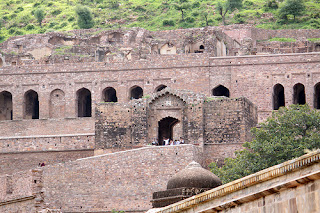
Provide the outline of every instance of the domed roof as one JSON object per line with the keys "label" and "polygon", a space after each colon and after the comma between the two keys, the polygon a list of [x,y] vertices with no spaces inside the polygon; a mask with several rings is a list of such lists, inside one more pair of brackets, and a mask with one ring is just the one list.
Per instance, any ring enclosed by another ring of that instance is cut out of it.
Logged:
{"label": "domed roof", "polygon": [[193,161],[184,169],[180,171],[176,174],[168,181],[167,185],[167,189],[171,189],[184,187],[207,188],[214,188],[222,184],[221,180],[215,175],[211,172],[201,167],[201,165],[194,161]]}

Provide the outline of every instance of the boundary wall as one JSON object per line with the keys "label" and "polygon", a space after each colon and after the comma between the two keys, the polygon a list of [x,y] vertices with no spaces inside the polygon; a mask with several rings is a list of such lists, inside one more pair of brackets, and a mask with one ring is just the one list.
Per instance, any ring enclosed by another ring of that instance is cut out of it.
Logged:
{"label": "boundary wall", "polygon": [[168,180],[181,169],[182,169],[192,161],[196,161],[201,163],[201,149],[197,146],[184,144],[186,145],[181,145],[161,147],[148,147],[97,156],[81,159],[75,161],[47,166],[43,167],[43,175],[44,203],[49,203],[49,208],[56,209],[60,209],[64,212],[95,212],[110,211],[114,209],[118,211],[122,210],[126,212],[140,212],[145,211],[151,207],[152,192],[159,190],[165,187]]}

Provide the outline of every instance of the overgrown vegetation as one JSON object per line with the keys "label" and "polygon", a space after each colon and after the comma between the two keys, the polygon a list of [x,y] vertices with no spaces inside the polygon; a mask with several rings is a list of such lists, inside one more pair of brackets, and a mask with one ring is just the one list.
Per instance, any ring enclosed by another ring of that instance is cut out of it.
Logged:
{"label": "overgrown vegetation", "polygon": [[293,105],[287,108],[282,107],[277,111],[273,112],[272,117],[268,118],[266,122],[260,124],[261,128],[253,128],[252,133],[255,139],[251,142],[248,142],[243,145],[246,149],[236,152],[236,158],[226,158],[224,166],[219,169],[216,163],[210,163],[211,171],[221,178],[224,184],[226,183],[280,163],[301,156],[308,150],[319,149],[320,147],[320,112],[316,110],[312,110],[308,105]]}
{"label": "overgrown vegetation", "polygon": [[[226,24],[243,23],[247,23],[254,24],[261,28],[274,29],[302,28],[315,29],[320,28],[320,5],[318,0],[54,0],[8,0],[6,1],[0,1],[0,42],[12,36],[35,33],[43,33],[53,31],[64,31],[82,28],[108,28],[131,27],[142,27],[149,30],[157,30],[212,26],[221,25],[224,20]],[[85,27],[80,24],[76,10],[78,4],[83,8],[88,8],[89,12],[85,17],[91,16],[88,23]],[[298,7],[291,5],[296,2],[303,3]]]}

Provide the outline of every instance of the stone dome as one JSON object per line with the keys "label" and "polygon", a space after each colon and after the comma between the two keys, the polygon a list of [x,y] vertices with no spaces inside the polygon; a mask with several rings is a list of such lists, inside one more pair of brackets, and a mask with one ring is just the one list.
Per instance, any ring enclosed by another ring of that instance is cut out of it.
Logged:
{"label": "stone dome", "polygon": [[171,189],[184,187],[191,188],[214,188],[222,184],[221,180],[215,175],[211,172],[201,167],[201,165],[194,161],[193,161],[184,169],[180,171],[176,174],[168,181],[167,185],[167,189]]}

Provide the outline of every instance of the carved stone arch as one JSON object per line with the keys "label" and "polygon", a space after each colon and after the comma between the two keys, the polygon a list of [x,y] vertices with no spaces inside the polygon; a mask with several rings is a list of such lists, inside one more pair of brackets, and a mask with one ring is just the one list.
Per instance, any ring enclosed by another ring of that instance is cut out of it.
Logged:
{"label": "carved stone arch", "polygon": [[173,140],[180,139],[176,137],[179,135],[179,130],[177,131],[175,127],[181,123],[181,121],[174,117],[168,116],[163,118],[158,121],[158,144],[161,145],[165,145],[164,143],[164,139],[168,139]]}
{"label": "carved stone arch", "polygon": [[130,100],[135,99],[139,99],[143,97],[143,90],[140,86],[134,85],[136,86],[131,87],[129,91],[129,98]]}
{"label": "carved stone arch", "polygon": [[65,104],[66,106],[65,99],[65,92],[60,89],[55,89],[50,93],[49,108],[49,117],[52,118],[64,118],[65,116]]}
{"label": "carved stone arch", "polygon": [[320,109],[320,82],[318,83],[314,86],[314,108],[316,109]]}
{"label": "carved stone arch", "polygon": [[24,119],[39,119],[39,101],[38,94],[36,91],[32,90],[29,90],[25,93],[24,98],[24,111],[23,115]]}
{"label": "carved stone arch", "polygon": [[12,94],[10,92],[6,91],[2,91],[0,94],[0,120],[12,120],[13,118],[13,111],[12,98]]}
{"label": "carved stone arch", "polygon": [[293,104],[300,104],[302,105],[306,103],[305,86],[302,84],[300,83],[298,83],[294,85],[293,90]]}
{"label": "carved stone arch", "polygon": [[229,89],[222,85],[220,85],[216,86],[216,87],[212,89],[212,95],[215,96],[221,96],[230,97],[230,94]]}
{"label": "carved stone arch", "polygon": [[285,106],[285,98],[284,87],[280,84],[276,84],[275,86],[274,84],[273,91],[273,108],[274,110],[278,110],[280,107]]}
{"label": "carved stone arch", "polygon": [[102,93],[103,101],[106,102],[118,102],[117,94],[116,90],[112,87],[108,87],[104,89]]}
{"label": "carved stone arch", "polygon": [[[157,94],[150,101],[148,107],[148,136],[149,140],[158,139],[159,144],[163,144],[163,137],[171,136],[169,138],[173,139],[186,138],[187,133],[186,132],[187,121],[186,116],[187,105],[183,98],[166,88],[166,89],[160,91],[154,94]],[[169,131],[166,133],[164,132]]]}
{"label": "carved stone arch", "polygon": [[155,88],[155,92],[159,92],[164,89],[168,87],[167,86],[162,84],[160,85]]}
{"label": "carved stone arch", "polygon": [[76,96],[77,94],[77,111],[78,117],[91,117],[92,115],[92,108],[91,91],[86,88],[82,88],[78,90]]}

